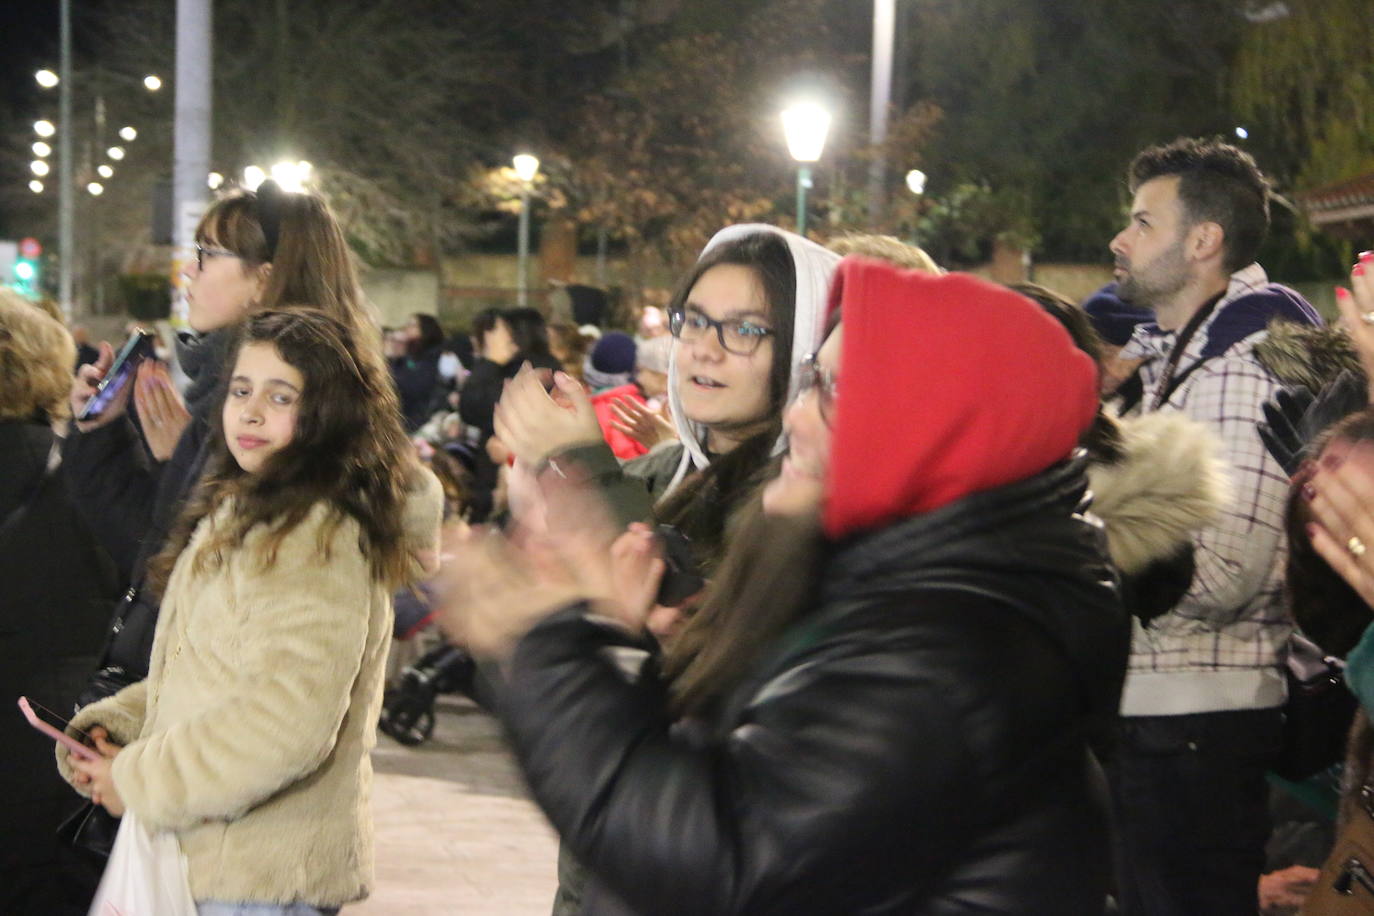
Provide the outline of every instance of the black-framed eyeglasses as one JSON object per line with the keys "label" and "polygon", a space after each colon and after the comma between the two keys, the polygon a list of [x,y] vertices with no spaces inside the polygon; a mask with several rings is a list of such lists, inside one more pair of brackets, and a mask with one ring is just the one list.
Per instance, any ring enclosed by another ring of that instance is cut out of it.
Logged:
{"label": "black-framed eyeglasses", "polygon": [[752,356],[765,339],[775,335],[775,331],[758,321],[747,318],[732,318],[721,321],[714,320],[695,308],[669,310],[669,330],[675,338],[690,343],[700,341],[713,327],[722,348],[728,352],[743,356]]}
{"label": "black-framed eyeglasses", "polygon": [[801,399],[814,389],[817,395],[820,414],[827,427],[831,423],[838,386],[838,380],[835,373],[822,367],[815,352],[803,358],[799,371],[797,401]]}
{"label": "black-framed eyeglasses", "polygon": [[206,258],[222,257],[241,258],[234,252],[223,248],[209,247],[205,247],[197,243],[195,246],[196,256],[196,260],[198,271],[203,271]]}

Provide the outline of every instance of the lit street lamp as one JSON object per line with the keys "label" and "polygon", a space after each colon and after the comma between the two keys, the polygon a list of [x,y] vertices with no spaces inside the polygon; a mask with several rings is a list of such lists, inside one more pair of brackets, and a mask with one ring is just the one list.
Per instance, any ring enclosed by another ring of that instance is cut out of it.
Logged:
{"label": "lit street lamp", "polygon": [[783,125],[789,152],[798,165],[797,194],[797,230],[799,235],[806,235],[806,203],[807,191],[812,185],[810,165],[820,158],[827,136],[832,116],[819,105],[811,102],[802,102],[793,105],[782,112]]}
{"label": "lit street lamp", "polygon": [[918,206],[916,216],[913,220],[912,233],[912,245],[919,244],[917,228],[920,214],[919,207],[919,199],[923,194],[927,179],[926,173],[918,169],[912,169],[906,174],[905,181],[908,190],[918,198]]}
{"label": "lit street lamp", "polygon": [[528,300],[528,285],[527,270],[529,250],[529,218],[531,185],[538,172],[540,163],[537,157],[528,153],[521,153],[513,157],[512,164],[521,184],[521,207],[519,217],[517,299],[519,307],[526,307]]}

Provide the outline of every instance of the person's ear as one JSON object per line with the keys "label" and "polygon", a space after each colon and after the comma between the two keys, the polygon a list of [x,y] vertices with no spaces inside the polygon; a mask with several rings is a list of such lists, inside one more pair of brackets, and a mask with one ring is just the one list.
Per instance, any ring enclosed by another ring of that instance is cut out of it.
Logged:
{"label": "person's ear", "polygon": [[1220,224],[1212,221],[1206,221],[1196,224],[1189,232],[1190,253],[1194,259],[1201,261],[1221,258],[1223,254],[1224,240],[1224,231]]}
{"label": "person's ear", "polygon": [[265,263],[256,268],[255,275],[256,273],[253,297],[255,301],[260,301],[270,279],[273,267],[272,263]]}

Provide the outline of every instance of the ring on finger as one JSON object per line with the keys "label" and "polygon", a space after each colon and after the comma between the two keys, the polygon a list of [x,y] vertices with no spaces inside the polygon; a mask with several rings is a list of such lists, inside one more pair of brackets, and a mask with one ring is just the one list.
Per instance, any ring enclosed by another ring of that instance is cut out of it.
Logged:
{"label": "ring on finger", "polygon": [[1347,548],[1350,553],[1357,558],[1362,557],[1366,552],[1367,548],[1363,541],[1357,536],[1351,536],[1347,542]]}

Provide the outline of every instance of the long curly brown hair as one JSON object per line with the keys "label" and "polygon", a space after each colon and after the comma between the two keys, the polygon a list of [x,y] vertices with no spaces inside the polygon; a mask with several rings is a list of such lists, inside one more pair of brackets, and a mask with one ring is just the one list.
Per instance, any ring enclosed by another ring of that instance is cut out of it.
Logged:
{"label": "long curly brown hair", "polygon": [[[360,525],[360,548],[369,559],[374,579],[393,589],[405,581],[410,561],[403,541],[403,518],[408,478],[416,464],[400,423],[400,412],[392,383],[369,360],[358,358],[353,332],[343,323],[315,308],[292,306],[287,309],[255,312],[245,320],[227,365],[233,366],[243,345],[268,343],[303,376],[305,385],[291,442],[270,457],[256,475],[243,472],[226,446],[221,408],[212,412],[213,427],[205,473],[163,548],[150,564],[151,581],[160,594],[199,523],[230,499],[234,506],[232,521],[212,535],[194,557],[197,570],[221,561],[224,551],[241,545],[249,531],[261,525],[271,529],[260,561],[270,566],[283,539],[321,502],[330,508],[330,520],[321,536],[321,545],[347,517]],[[217,401],[222,406],[228,385],[222,385]]]}

